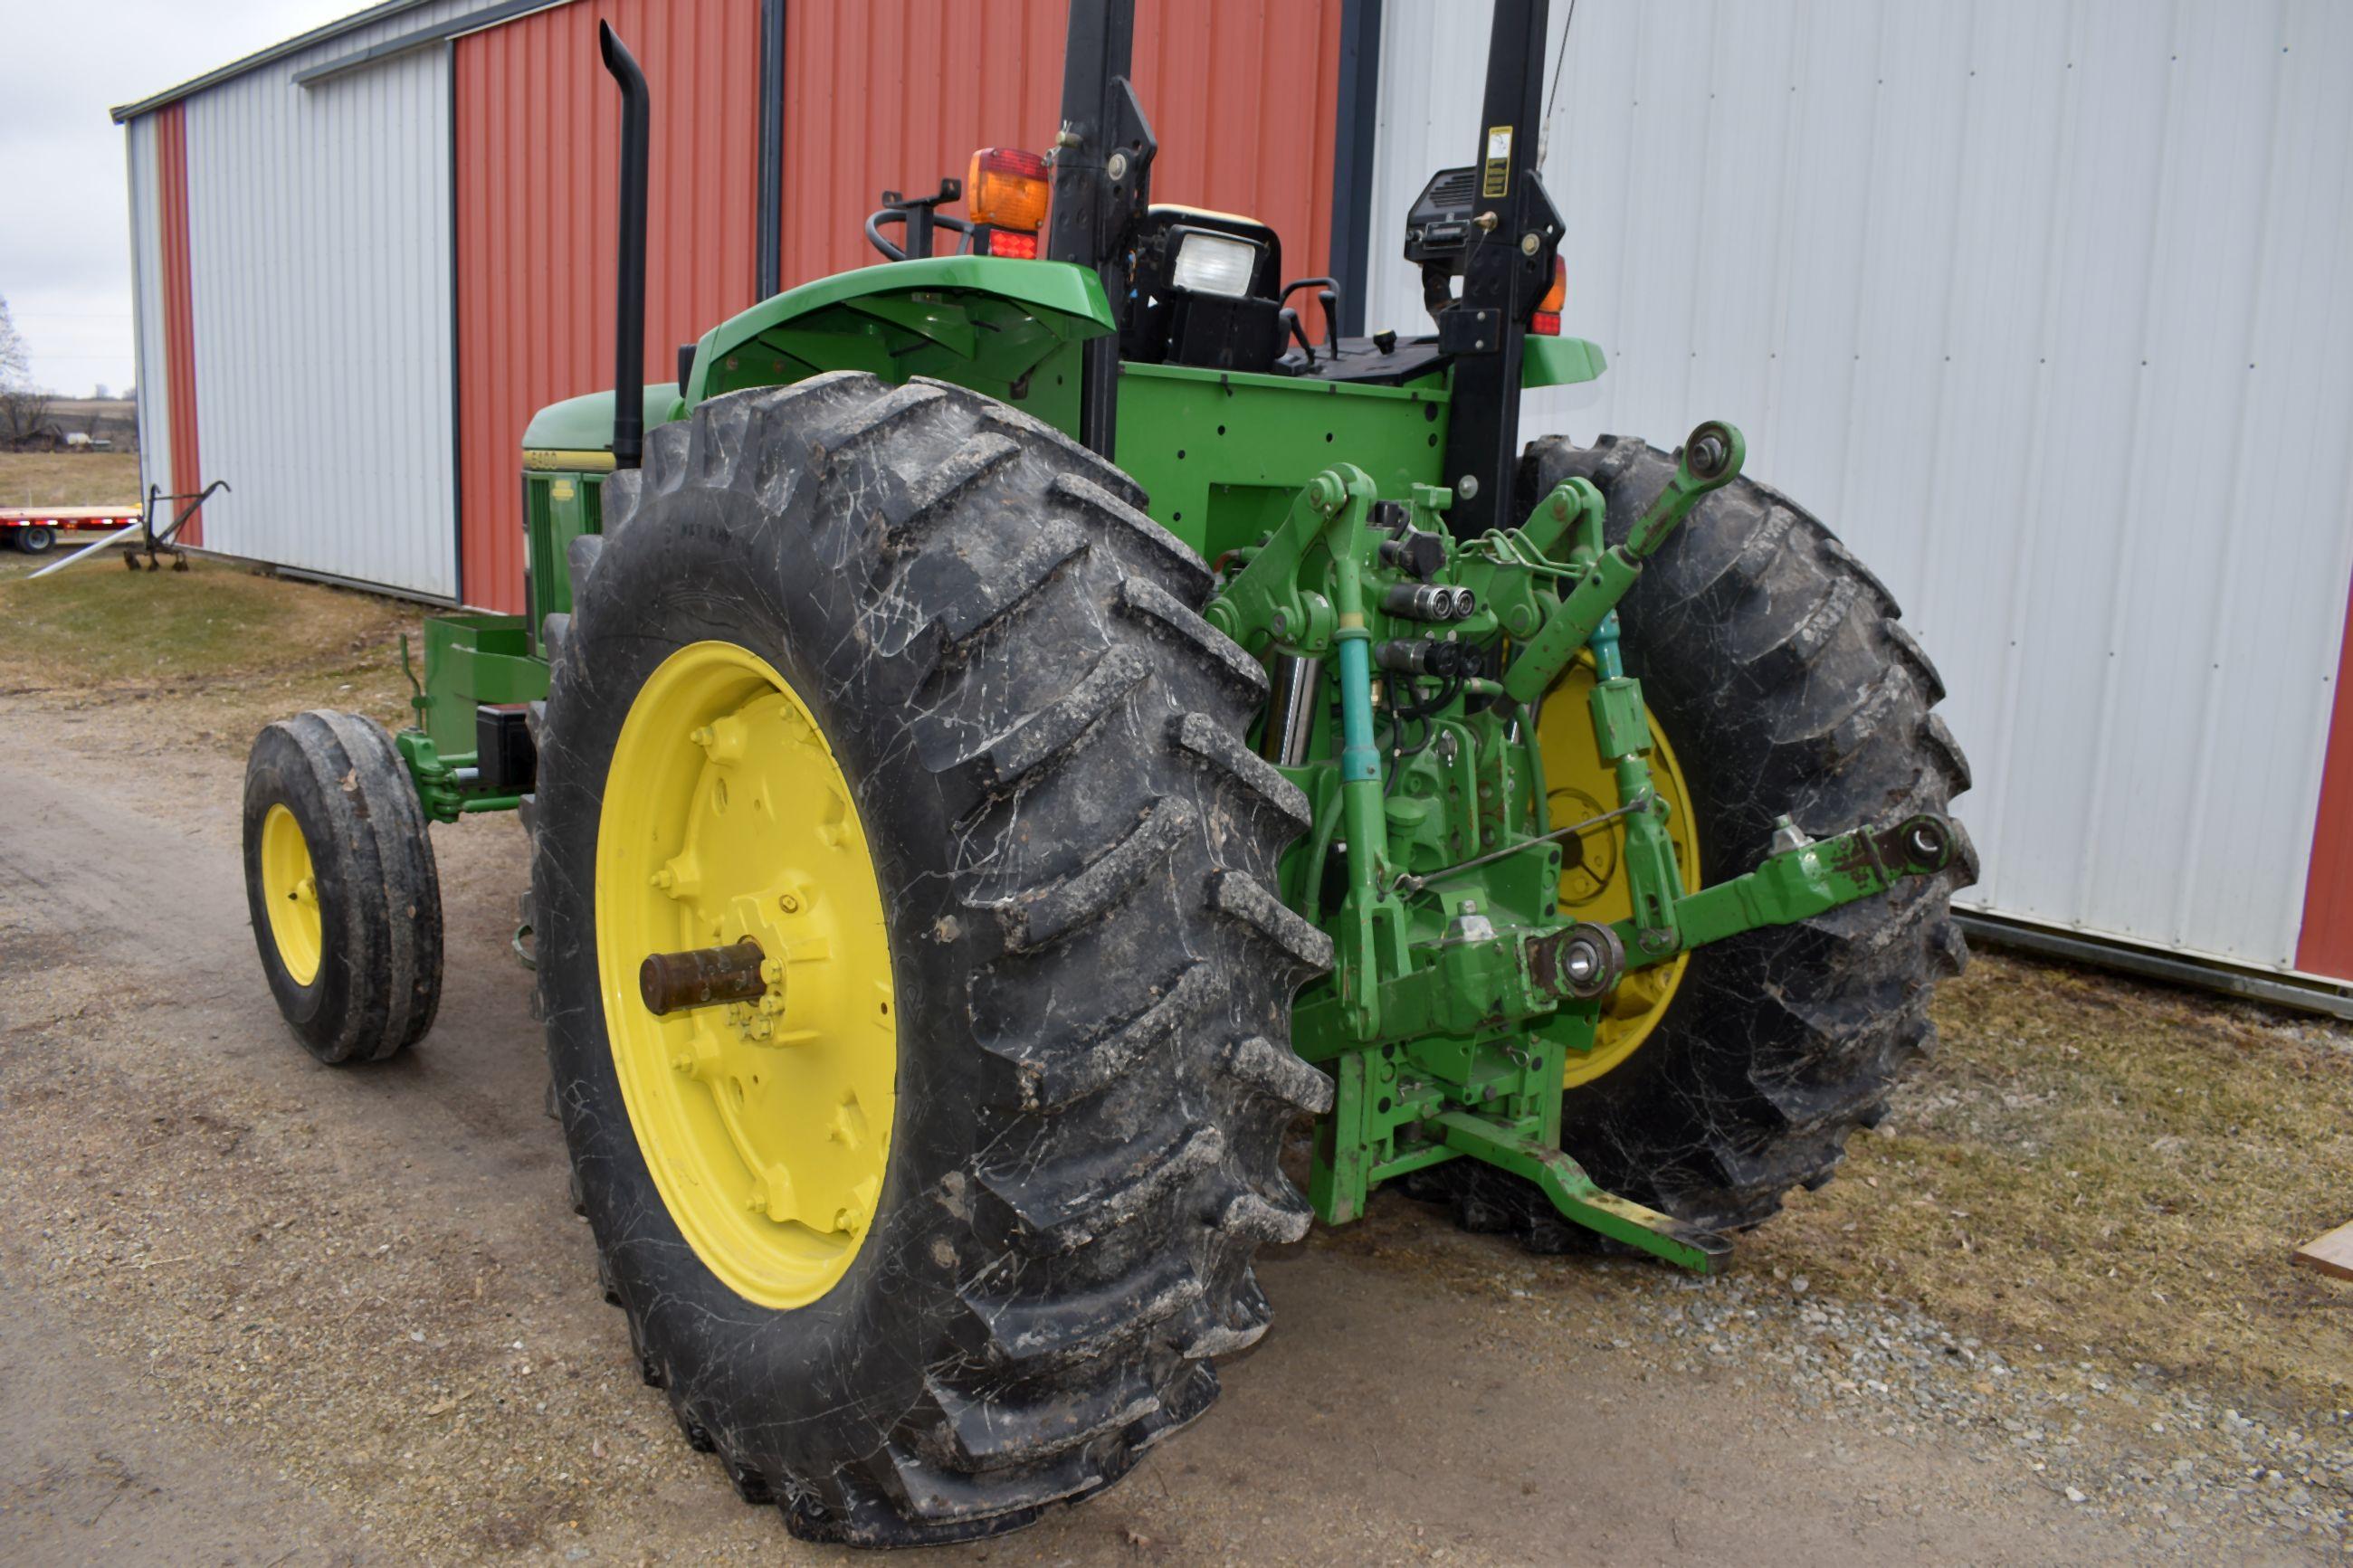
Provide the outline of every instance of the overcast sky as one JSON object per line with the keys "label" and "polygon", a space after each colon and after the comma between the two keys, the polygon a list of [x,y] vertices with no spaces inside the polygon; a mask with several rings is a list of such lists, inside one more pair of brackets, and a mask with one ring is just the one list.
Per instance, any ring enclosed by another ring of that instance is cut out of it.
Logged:
{"label": "overcast sky", "polygon": [[134,379],[124,131],[108,118],[111,106],[137,100],[364,6],[363,0],[0,0],[0,189],[7,194],[0,231],[0,290],[29,347],[34,376],[59,392],[86,396],[100,383],[117,390]]}

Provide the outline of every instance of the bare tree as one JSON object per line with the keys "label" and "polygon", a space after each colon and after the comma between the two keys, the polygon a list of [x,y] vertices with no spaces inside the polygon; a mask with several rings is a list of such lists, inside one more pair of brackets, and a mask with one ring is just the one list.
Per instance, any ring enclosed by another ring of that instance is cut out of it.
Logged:
{"label": "bare tree", "polygon": [[55,395],[37,387],[31,378],[29,355],[4,298],[0,298],[0,445],[20,447],[45,435],[55,440],[60,437],[48,415]]}
{"label": "bare tree", "polygon": [[0,387],[13,387],[30,381],[29,356],[5,297],[0,297]]}
{"label": "bare tree", "polygon": [[25,450],[63,445],[61,431],[49,416],[55,395],[29,385],[0,387],[0,445]]}

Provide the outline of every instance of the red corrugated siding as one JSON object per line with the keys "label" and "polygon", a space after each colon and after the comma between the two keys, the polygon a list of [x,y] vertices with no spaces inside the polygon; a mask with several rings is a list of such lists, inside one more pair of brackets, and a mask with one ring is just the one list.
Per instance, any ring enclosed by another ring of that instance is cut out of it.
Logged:
{"label": "red corrugated siding", "polygon": [[[459,40],[456,60],[462,597],[486,608],[522,609],[523,572],[518,476],[522,431],[536,407],[610,384],[616,95],[595,56],[596,22],[611,18],[645,67],[654,98],[647,362],[649,379],[667,379],[676,346],[752,301],[758,0],[577,0]],[[972,149],[996,143],[1044,151],[1057,124],[1066,0],[791,0],[787,15],[783,272],[786,286],[875,261],[861,227],[884,188],[931,190],[943,174],[963,175]],[[1139,0],[1135,52],[1137,87],[1163,145],[1154,181],[1158,198],[1253,215],[1282,233],[1288,278],[1326,271],[1341,0]]]}
{"label": "red corrugated siding", "polygon": [[[193,336],[192,270],[189,240],[186,145],[184,104],[174,102],[155,113],[155,139],[164,321],[168,437],[173,471],[162,480],[174,494],[192,495],[201,490],[203,482],[198,428],[197,379]],[[202,542],[201,518],[195,518],[179,536],[192,546]],[[164,518],[177,516],[177,505],[166,504]]]}
{"label": "red corrugated siding", "polygon": [[2346,634],[2340,650],[2329,736],[2307,876],[2307,884],[2296,959],[2298,969],[2313,973],[2353,980],[2353,594],[2348,594]]}
{"label": "red corrugated siding", "polygon": [[[1046,152],[1057,126],[1067,0],[791,0],[787,11],[783,272],[786,286],[876,260],[861,229],[884,188],[930,192],[943,175],[963,176],[972,150],[995,143]],[[1275,226],[1282,240],[1286,279],[1328,271],[1341,0],[1138,0],[1134,64],[1137,91],[1161,145],[1152,182],[1155,199],[1246,214]],[[1303,299],[1312,331],[1321,315]]]}
{"label": "red corrugated siding", "polygon": [[759,0],[580,0],[459,39],[455,61],[462,597],[470,605],[516,612],[525,607],[519,456],[524,426],[538,407],[612,384],[618,95],[597,58],[596,23],[610,19],[646,71],[652,97],[646,365],[649,382],[670,379],[677,346],[753,302]]}

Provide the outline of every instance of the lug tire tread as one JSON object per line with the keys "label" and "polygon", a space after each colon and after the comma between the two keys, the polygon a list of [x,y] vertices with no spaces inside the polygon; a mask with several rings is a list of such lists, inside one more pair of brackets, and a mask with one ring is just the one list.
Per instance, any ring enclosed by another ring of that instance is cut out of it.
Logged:
{"label": "lug tire tread", "polygon": [[[362,715],[319,709],[275,721],[257,740],[248,765],[245,801],[246,858],[249,910],[269,981],[299,1039],[323,1064],[341,1067],[390,1058],[422,1038],[435,1022],[441,988],[443,930],[438,873],[423,808],[393,739],[377,721]],[[258,879],[258,837],[269,804],[281,801],[296,810],[322,883],[327,928],[321,973],[333,981],[328,988],[297,987],[275,958]]]}
{"label": "lug tire tread", "polygon": [[[903,728],[892,789],[935,793],[955,842],[935,913],[893,932],[894,964],[953,965],[973,1097],[913,1115],[964,1118],[970,1152],[901,1204],[944,1281],[923,1344],[871,1347],[877,1364],[913,1360],[921,1375],[902,1395],[858,1397],[798,1422],[745,1394],[740,1368],[709,1361],[700,1324],[670,1309],[583,1153],[597,1110],[575,1091],[559,1097],[599,1246],[647,1376],[667,1389],[683,1430],[712,1444],[744,1496],[774,1498],[797,1536],[871,1545],[911,1545],[991,1536],[1117,1480],[1146,1448],[1202,1415],[1217,1392],[1206,1354],[1262,1333],[1267,1312],[1249,1264],[1259,1246],[1298,1236],[1305,1212],[1277,1163],[1284,1131],[1324,1080],[1282,1071],[1292,991],[1329,957],[1329,943],[1264,893],[1303,816],[1282,782],[1249,766],[1239,737],[1264,691],[1263,672],[1195,613],[1207,569],[1137,511],[1145,494],[1124,475],[1029,416],[961,388],[839,373],[706,402],[689,420],[649,432],[642,478],[607,490],[605,545],[581,580],[543,721],[535,880],[543,917],[579,869],[554,847],[586,809],[571,756],[600,683],[599,650],[628,637],[659,581],[670,512],[752,530],[762,595],[802,593],[816,571],[848,610],[862,700]],[[592,1058],[604,1036],[593,1000],[565,990],[566,932],[538,934],[553,1065]],[[794,1430],[831,1424],[818,1456]]]}

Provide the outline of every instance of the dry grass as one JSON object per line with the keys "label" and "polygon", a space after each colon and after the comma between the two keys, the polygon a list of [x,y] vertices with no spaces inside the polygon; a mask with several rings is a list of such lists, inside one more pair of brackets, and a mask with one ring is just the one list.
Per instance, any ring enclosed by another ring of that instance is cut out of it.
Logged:
{"label": "dry grass", "polygon": [[1945,989],[1936,1009],[1944,1047],[1877,1134],[1858,1138],[1840,1180],[1819,1194],[1799,1195],[1786,1216],[1754,1237],[1755,1256],[1827,1283],[1912,1302],[2026,1359],[2098,1353],[2101,1361],[2152,1364],[2259,1403],[2331,1410],[2342,1405],[2353,1352],[2353,1289],[2289,1265],[2292,1247],[2353,1216],[2353,1030],[2214,997],[2028,960],[1982,954],[1967,977]]}
{"label": "dry grass", "polygon": [[241,754],[260,725],[287,712],[321,704],[366,712],[396,727],[410,719],[397,649],[400,632],[417,633],[419,607],[369,595],[263,575],[227,563],[197,561],[187,573],[124,571],[110,555],[37,582],[26,579],[35,562],[11,554],[0,559],[0,689],[69,708],[153,701],[147,715],[161,740],[194,741]]}
{"label": "dry grass", "polygon": [[123,506],[135,510],[141,496],[138,454],[119,451],[108,453],[0,453],[0,507],[79,506]]}

